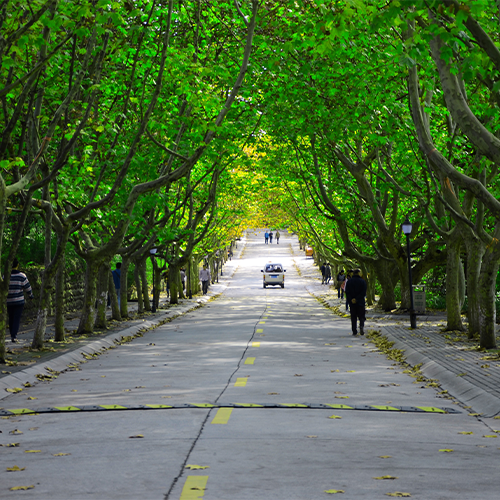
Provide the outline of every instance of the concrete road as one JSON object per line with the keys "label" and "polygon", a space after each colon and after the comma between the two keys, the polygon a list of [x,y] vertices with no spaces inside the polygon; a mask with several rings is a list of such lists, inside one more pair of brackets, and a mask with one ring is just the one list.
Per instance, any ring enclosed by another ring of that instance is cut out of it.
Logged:
{"label": "concrete road", "polygon": [[[64,499],[202,499],[211,500],[322,499],[338,493],[344,499],[383,499],[388,494],[423,499],[498,499],[499,440],[495,432],[459,405],[438,397],[438,390],[417,382],[362,338],[352,338],[349,321],[333,315],[308,294],[291,256],[290,237],[282,233],[280,244],[264,245],[263,233],[251,233],[230,287],[218,300],[81,365],[79,370],[65,372],[51,382],[44,382],[2,401],[4,409],[33,408],[43,410],[77,406],[83,411],[56,411],[0,419],[1,441],[0,498]],[[281,262],[287,271],[284,290],[277,286],[263,289],[260,270],[267,261]],[[93,405],[110,406],[110,410],[90,411]],[[10,490],[19,486],[35,487],[27,490]],[[15,465],[24,470],[7,472]],[[173,408],[153,409],[155,404]],[[450,413],[439,412],[450,407]]]}

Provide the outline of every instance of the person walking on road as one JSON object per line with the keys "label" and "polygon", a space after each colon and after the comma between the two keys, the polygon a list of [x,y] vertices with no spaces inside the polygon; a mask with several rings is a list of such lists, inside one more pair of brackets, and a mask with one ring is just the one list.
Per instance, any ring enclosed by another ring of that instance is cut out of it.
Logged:
{"label": "person walking on road", "polygon": [[207,266],[207,264],[203,265],[203,269],[199,271],[199,278],[202,284],[202,289],[203,295],[207,294],[210,280],[211,278],[210,271]]}
{"label": "person walking on road", "polygon": [[279,231],[276,231],[275,238],[276,236],[276,244],[280,244],[279,243],[280,234]]}
{"label": "person walking on road", "polygon": [[337,281],[336,286],[337,284],[338,298],[343,300],[344,296],[344,290],[343,285],[345,281],[346,277],[343,269],[338,273],[337,277]]}
{"label": "person walking on road", "polygon": [[322,284],[324,284],[325,280],[326,264],[327,263],[323,263],[320,269],[322,276]]}
{"label": "person walking on road", "polygon": [[269,236],[269,243],[272,244],[273,237],[273,233],[274,232],[270,231]]}
{"label": "person walking on road", "polygon": [[120,309],[121,305],[121,299],[120,295],[121,285],[121,262],[117,262],[115,268],[116,266],[115,270],[112,271],[112,275],[118,301],[118,306]]}
{"label": "person walking on road", "polygon": [[267,229],[264,236],[265,238],[265,244],[268,244],[269,236],[269,232],[268,234]]}
{"label": "person walking on road", "polygon": [[25,302],[24,292],[29,293],[29,299],[34,299],[32,289],[27,276],[18,269],[19,265],[19,262],[16,257],[13,262],[12,267],[7,298],[7,307],[9,322],[9,328],[12,342],[16,344],[22,314]]}
{"label": "person walking on road", "polygon": [[325,277],[324,275],[325,284],[329,284],[329,283],[331,279],[331,269],[329,263],[327,263],[325,269]]}
{"label": "person walking on road", "polygon": [[185,290],[186,280],[186,273],[184,268],[181,268],[180,273],[181,282],[183,291]]}
{"label": "person walking on road", "polygon": [[364,335],[365,311],[365,298],[367,289],[367,285],[364,279],[362,278],[360,269],[355,269],[353,272],[353,276],[347,282],[345,288],[346,296],[350,309],[352,332],[353,337],[357,335],[357,321],[359,318],[360,335]]}

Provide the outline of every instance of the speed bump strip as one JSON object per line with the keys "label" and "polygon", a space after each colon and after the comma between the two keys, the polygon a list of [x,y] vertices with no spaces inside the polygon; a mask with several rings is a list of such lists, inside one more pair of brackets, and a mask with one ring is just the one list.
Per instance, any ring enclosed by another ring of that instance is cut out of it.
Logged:
{"label": "speed bump strip", "polygon": [[132,405],[90,405],[55,407],[32,409],[25,408],[15,409],[0,409],[0,416],[5,416],[48,413],[75,412],[82,411],[88,412],[93,411],[153,410],[158,409],[217,408],[251,408],[274,409],[329,409],[346,410],[369,411],[396,411],[404,413],[425,413],[456,414],[463,413],[455,408],[447,407],[440,408],[436,407],[418,406],[357,405],[332,404],[314,403],[265,403],[261,404],[251,403],[228,403],[222,404],[198,403],[183,403],[181,404],[168,405],[156,404]]}

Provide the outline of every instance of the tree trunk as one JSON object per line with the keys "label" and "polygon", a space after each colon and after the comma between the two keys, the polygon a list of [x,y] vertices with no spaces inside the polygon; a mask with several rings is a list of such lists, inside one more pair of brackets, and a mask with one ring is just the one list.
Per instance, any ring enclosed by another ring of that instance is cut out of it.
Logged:
{"label": "tree trunk", "polygon": [[172,264],[170,264],[169,269],[169,274],[170,296],[170,304],[178,304],[178,292],[180,279],[179,274],[179,266]]}
{"label": "tree trunk", "polygon": [[151,304],[149,296],[148,282],[147,277],[147,257],[142,259],[139,265],[139,269],[141,281],[142,289],[143,300],[143,304],[145,311],[151,311]]}
{"label": "tree trunk", "polygon": [[111,273],[109,261],[105,263],[102,263],[99,267],[99,273],[97,291],[97,307],[95,323],[95,328],[100,329],[107,329],[107,319],[106,315],[107,301],[109,278],[109,274]]}
{"label": "tree trunk", "polygon": [[60,342],[65,341],[65,332],[64,325],[65,319],[64,315],[65,299],[65,254],[64,252],[59,262],[56,276],[55,291],[55,341]]}
{"label": "tree trunk", "polygon": [[393,267],[390,263],[380,260],[375,266],[375,272],[380,285],[383,290],[379,299],[378,307],[385,311],[389,311],[396,309],[395,290],[395,285],[391,277],[391,268]]}
{"label": "tree trunk", "polygon": [[140,263],[137,259],[134,264],[135,264],[134,269],[134,278],[137,294],[137,314],[144,314],[144,306],[142,290],[141,282],[140,277]]}
{"label": "tree trunk", "polygon": [[46,329],[47,319],[49,312],[50,303],[52,292],[54,288],[54,276],[57,270],[55,266],[51,268],[49,267],[45,269],[42,280],[37,316],[31,347],[33,349],[39,349],[43,348]]}
{"label": "tree trunk", "polygon": [[496,279],[498,271],[498,256],[493,252],[487,252],[483,258],[479,280],[479,316],[480,338],[480,347],[487,349],[496,349],[495,329],[496,319],[495,292]]}
{"label": "tree trunk", "polygon": [[467,294],[468,308],[467,312],[468,322],[468,336],[470,340],[476,334],[480,332],[480,322],[479,317],[480,299],[481,301],[478,285],[482,258],[485,250],[484,245],[476,236],[468,232],[467,237],[464,239],[467,250]]}
{"label": "tree trunk", "polygon": [[77,335],[91,333],[94,331],[95,315],[96,290],[97,276],[100,266],[100,264],[96,258],[88,256],[86,262],[85,289],[83,308],[79,325],[77,331]]}
{"label": "tree trunk", "polygon": [[464,330],[461,315],[460,291],[459,287],[460,271],[461,264],[460,260],[461,238],[461,232],[456,228],[448,240],[447,245],[446,289],[447,326],[445,330]]}
{"label": "tree trunk", "polygon": [[120,313],[122,318],[128,318],[128,271],[130,263],[130,259],[125,256],[122,259],[121,273],[120,284]]}
{"label": "tree trunk", "polygon": [[108,291],[110,298],[112,314],[112,319],[119,321],[123,320],[122,319],[118,302],[118,298],[115,287],[112,273],[110,271],[108,274]]}
{"label": "tree trunk", "polygon": [[157,309],[159,308],[159,304],[161,288],[161,273],[159,269],[157,264],[156,259],[153,259],[153,269],[154,291],[154,295],[153,299],[155,306],[156,310]]}
{"label": "tree trunk", "polygon": [[3,283],[0,287],[0,345],[0,363],[6,363],[6,348],[5,341],[6,337],[5,335],[8,324],[8,315],[6,302],[8,293],[8,281],[6,281],[6,287]]}

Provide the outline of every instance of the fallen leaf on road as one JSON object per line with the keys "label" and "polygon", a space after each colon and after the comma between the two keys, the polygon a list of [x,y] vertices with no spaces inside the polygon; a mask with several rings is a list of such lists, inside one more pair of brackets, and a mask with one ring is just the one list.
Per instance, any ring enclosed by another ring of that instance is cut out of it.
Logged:
{"label": "fallen leaf on road", "polygon": [[137,386],[135,387],[136,389],[141,388],[145,388],[145,386]]}
{"label": "fallen leaf on road", "polygon": [[343,385],[347,383],[345,382],[336,382],[336,384],[341,385]]}
{"label": "fallen leaf on road", "polygon": [[0,373],[5,374],[11,374],[11,372],[9,371],[3,371]]}
{"label": "fallen leaf on road", "polygon": [[76,391],[78,390],[74,389],[70,392],[78,392]]}
{"label": "fallen leaf on road", "polygon": [[132,390],[128,389],[124,389],[126,390],[122,390],[122,392],[129,392]]}
{"label": "fallen leaf on road", "polygon": [[278,395],[280,394],[275,392],[272,392],[268,393],[268,395]]}
{"label": "fallen leaf on road", "polygon": [[69,453],[56,453],[58,454],[53,454],[53,456],[67,456],[71,454]]}
{"label": "fallen leaf on road", "polygon": [[21,486],[11,487],[10,490],[13,491],[23,490],[27,490],[35,488],[34,484],[29,486]]}
{"label": "fallen leaf on road", "polygon": [[344,493],[344,490],[336,490],[332,489],[330,490],[324,490],[325,493],[331,494]]}
{"label": "fallen leaf on road", "polygon": [[297,377],[301,377],[304,375],[300,374],[296,374],[293,376]]}
{"label": "fallen leaf on road", "polygon": [[309,435],[305,437],[309,438],[316,438],[319,436],[315,435]]}
{"label": "fallen leaf on road", "polygon": [[341,370],[337,369],[335,370],[331,370],[332,373],[338,372]]}
{"label": "fallen leaf on road", "polygon": [[24,383],[23,386],[27,388],[32,387],[34,387],[28,382]]}
{"label": "fallen leaf on road", "polygon": [[482,414],[478,413],[470,413],[467,415],[472,416],[479,416]]}
{"label": "fallen leaf on road", "polygon": [[336,345],[336,343],[326,343],[323,345]]}
{"label": "fallen leaf on road", "polygon": [[39,429],[39,427],[33,427],[28,429],[31,431],[34,431]]}
{"label": "fallen leaf on road", "polygon": [[30,396],[26,399],[31,400],[35,400],[38,398]]}
{"label": "fallen leaf on road", "polygon": [[452,452],[455,450],[451,449],[439,449],[439,452],[445,452],[447,453]]}
{"label": "fallen leaf on road", "polygon": [[349,373],[353,373],[356,371],[354,370],[348,370],[345,372]]}
{"label": "fallen leaf on road", "polygon": [[467,435],[471,435],[474,433],[471,431],[460,431],[462,432],[458,432],[458,434]]}
{"label": "fallen leaf on road", "polygon": [[6,388],[6,391],[12,393],[17,393],[22,391],[24,389],[16,387],[14,388]]}
{"label": "fallen leaf on road", "polygon": [[499,436],[495,435],[483,435],[484,438],[496,438]]}
{"label": "fallen leaf on road", "polygon": [[172,396],[161,396],[161,398],[172,398]]}
{"label": "fallen leaf on road", "polygon": [[144,435],[140,434],[137,435],[129,436],[129,438],[144,438]]}
{"label": "fallen leaf on road", "polygon": [[398,497],[411,497],[411,495],[410,493],[402,492],[394,492],[392,493],[388,493],[384,494],[387,496]]}
{"label": "fallen leaf on road", "polygon": [[341,416],[333,415],[331,416],[327,417],[329,418],[332,419],[339,419],[343,418]]}
{"label": "fallen leaf on road", "polygon": [[42,451],[40,450],[25,450],[25,453],[39,453]]}
{"label": "fallen leaf on road", "polygon": [[392,458],[392,456],[386,455],[384,456],[380,456],[378,457],[384,459],[391,458]]}
{"label": "fallen leaf on road", "polygon": [[17,429],[15,429],[11,431],[8,433],[14,435],[23,434],[23,432]]}
{"label": "fallen leaf on road", "polygon": [[188,464],[184,467],[192,470],[205,469],[209,468],[209,466],[204,466],[198,465]]}
{"label": "fallen leaf on road", "polygon": [[340,399],[347,399],[350,397],[348,396],[335,396],[335,398]]}
{"label": "fallen leaf on road", "polygon": [[391,480],[398,479],[398,477],[388,475],[384,475],[386,476],[373,477],[373,479],[380,480]]}
{"label": "fallen leaf on road", "polygon": [[21,443],[11,443],[3,445],[5,447],[19,447],[19,444]]}
{"label": "fallen leaf on road", "polygon": [[21,471],[25,470],[25,467],[21,468],[20,468],[16,465],[12,467],[7,467],[6,470],[8,472]]}

